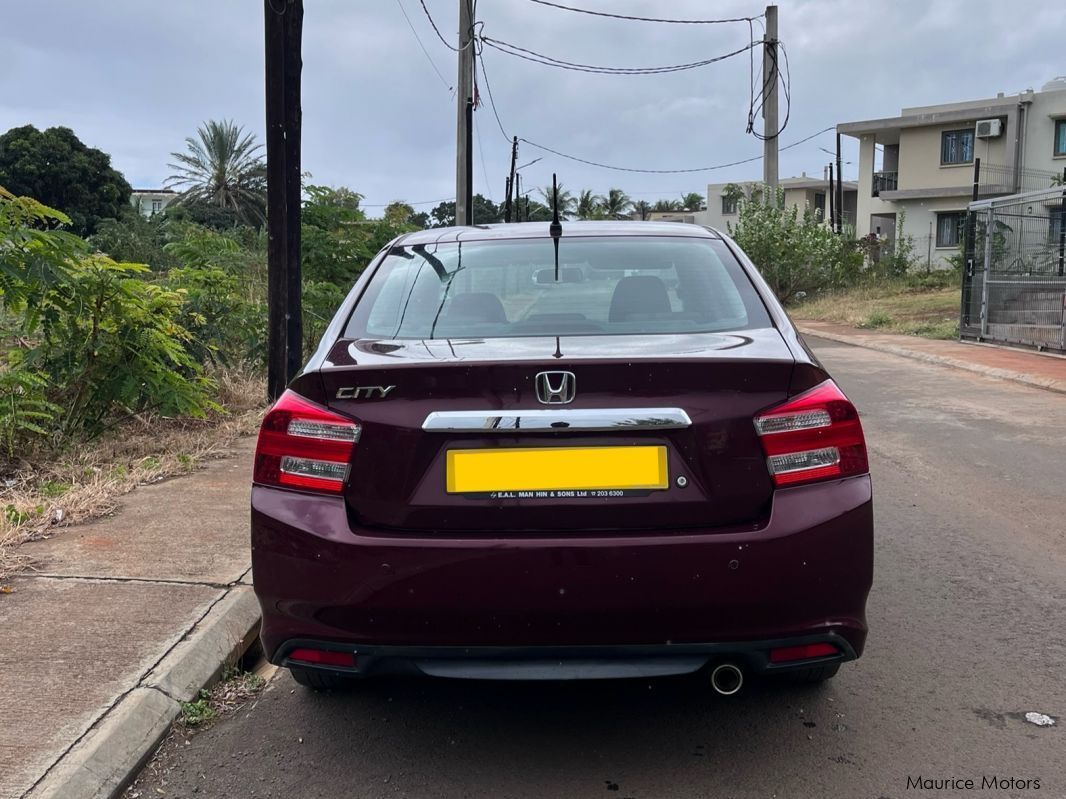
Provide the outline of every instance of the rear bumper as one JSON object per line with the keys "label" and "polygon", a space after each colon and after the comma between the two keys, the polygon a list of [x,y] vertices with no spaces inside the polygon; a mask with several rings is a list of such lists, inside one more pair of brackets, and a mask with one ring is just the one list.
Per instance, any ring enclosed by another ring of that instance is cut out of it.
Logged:
{"label": "rear bumper", "polygon": [[754,670],[773,641],[840,641],[841,660],[860,656],[866,638],[865,603],[872,582],[873,528],[869,476],[777,491],[769,523],[758,529],[732,532],[636,533],[593,537],[461,538],[397,535],[351,528],[343,500],[257,486],[252,492],[252,543],[254,586],[263,610],[262,641],[273,662],[284,662],[285,653],[301,641],[356,651],[361,663],[396,663],[429,660],[541,660],[679,656],[701,657],[744,656]]}
{"label": "rear bumper", "polygon": [[[286,641],[275,653],[274,660],[279,665],[315,669],[361,677],[400,674],[464,679],[541,680],[646,678],[690,674],[712,663],[732,663],[747,673],[770,674],[848,661],[858,657],[848,640],[834,633],[788,639],[698,644],[562,647],[406,647],[345,644],[307,640]],[[303,647],[355,653],[355,667],[320,666],[290,659],[288,653]],[[837,649],[837,655],[787,662],[771,662],[770,653],[774,649],[826,642]]]}

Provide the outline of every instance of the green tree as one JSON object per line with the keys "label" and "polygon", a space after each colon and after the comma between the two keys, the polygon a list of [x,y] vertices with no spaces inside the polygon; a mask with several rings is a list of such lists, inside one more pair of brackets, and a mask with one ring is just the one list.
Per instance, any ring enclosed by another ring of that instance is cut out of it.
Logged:
{"label": "green tree", "polygon": [[394,201],[385,207],[383,215],[385,219],[393,223],[408,226],[413,228],[422,229],[429,227],[429,215],[425,212],[416,212],[412,206],[402,201]]}
{"label": "green tree", "polygon": [[618,219],[625,218],[633,206],[632,200],[620,189],[611,187],[603,201],[603,209],[607,218],[614,219]]}
{"label": "green tree", "polygon": [[702,194],[695,192],[692,192],[682,195],[681,204],[684,211],[696,212],[706,210],[705,199]]}
{"label": "green tree", "polygon": [[69,229],[80,236],[93,233],[102,219],[119,217],[129,206],[132,189],[122,175],[112,167],[109,155],[82,143],[68,127],[53,127],[42,132],[31,125],[10,129],[0,137],[0,184],[16,195],[32,197],[45,205],[62,211],[69,219]]}
{"label": "green tree", "polygon": [[154,271],[164,271],[179,265],[178,260],[165,250],[170,223],[170,219],[164,214],[157,214],[146,218],[132,209],[120,219],[109,219],[101,221],[95,234],[87,239],[91,248],[108,255],[116,261],[148,264]]}
{"label": "green tree", "polygon": [[[487,198],[480,194],[474,194],[472,200],[472,224],[491,224],[503,221],[503,209]],[[448,227],[455,225],[456,216],[454,200],[438,204],[430,213],[433,228]]]}
{"label": "green tree", "polygon": [[603,217],[602,205],[604,198],[595,194],[589,189],[585,189],[580,192],[576,204],[576,216],[580,219],[584,220],[593,219],[599,219]]}
{"label": "green tree", "polygon": [[647,220],[648,217],[652,209],[651,205],[645,200],[638,200],[633,203],[633,210],[638,213],[641,221]]}
{"label": "green tree", "polygon": [[669,200],[661,199],[656,201],[652,207],[652,210],[656,212],[675,212],[683,209],[680,202],[675,200]]}
{"label": "green tree", "polygon": [[810,293],[845,286],[857,281],[862,267],[863,255],[852,242],[833,233],[809,206],[801,213],[797,206],[785,208],[783,204],[783,190],[778,189],[776,194],[768,189],[752,193],[752,199],[741,201],[736,225],[729,224],[729,232],[754,263],[779,299],[786,302],[795,298],[799,292]]}
{"label": "green tree", "polygon": [[[560,183],[557,183],[557,192],[559,208],[559,215],[561,219],[569,219],[575,214],[578,200]],[[555,211],[555,197],[552,186],[550,185],[538,190],[547,208],[551,211]]]}
{"label": "green tree", "polygon": [[176,171],[166,182],[166,186],[180,189],[183,193],[177,202],[181,204],[204,204],[234,211],[241,222],[258,226],[265,220],[266,190],[266,173],[261,144],[257,144],[254,136],[232,121],[209,120],[197,130],[197,138],[186,137],[186,152],[175,152],[171,154],[175,162],[168,165]]}

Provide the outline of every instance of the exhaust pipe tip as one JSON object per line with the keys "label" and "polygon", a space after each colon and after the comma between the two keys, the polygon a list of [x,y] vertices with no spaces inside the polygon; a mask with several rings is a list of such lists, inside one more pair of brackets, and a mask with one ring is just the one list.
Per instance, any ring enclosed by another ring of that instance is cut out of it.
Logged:
{"label": "exhaust pipe tip", "polygon": [[744,681],[743,671],[733,663],[723,663],[716,666],[710,674],[712,686],[719,695],[726,696],[734,695],[740,691]]}

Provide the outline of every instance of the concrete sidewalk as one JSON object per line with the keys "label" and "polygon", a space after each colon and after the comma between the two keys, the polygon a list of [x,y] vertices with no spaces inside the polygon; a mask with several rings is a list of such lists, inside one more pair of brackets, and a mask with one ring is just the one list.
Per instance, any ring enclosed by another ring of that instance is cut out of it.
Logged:
{"label": "concrete sidewalk", "polygon": [[37,570],[11,581],[15,592],[0,598],[0,799],[109,796],[150,751],[186,702],[217,674],[223,662],[256,633],[259,609],[251,590],[248,527],[251,462],[255,439],[244,439],[234,448],[232,457],[211,462],[199,473],[140,488],[125,497],[116,515],[57,532],[52,539],[24,546],[38,561]]}
{"label": "concrete sidewalk", "polygon": [[813,336],[960,369],[1066,394],[1066,357],[976,343],[930,339],[863,329],[832,323],[795,319],[795,323],[801,334]]}

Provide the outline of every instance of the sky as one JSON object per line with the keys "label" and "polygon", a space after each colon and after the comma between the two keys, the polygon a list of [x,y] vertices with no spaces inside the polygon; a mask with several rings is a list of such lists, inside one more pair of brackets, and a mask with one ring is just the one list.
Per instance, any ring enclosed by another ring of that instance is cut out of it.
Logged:
{"label": "sky", "polygon": [[[137,188],[158,187],[171,173],[170,156],[206,119],[233,119],[263,138],[263,3],[252,0],[105,0],[1,0],[0,131],[23,125],[71,127],[84,143],[111,153],[113,165]],[[898,115],[900,108],[1015,93],[1066,73],[1066,17],[1059,2],[966,0],[867,2],[828,0],[783,0],[779,5],[779,35],[786,48],[791,72],[791,112],[780,142],[785,146],[837,123]],[[418,0],[305,0],[302,165],[314,183],[348,187],[364,195],[369,212],[399,198],[425,210],[455,194],[456,55],[437,38]],[[483,105],[475,114],[474,191],[501,201],[513,134],[581,158],[630,168],[683,169],[722,164],[761,155],[762,143],[745,132],[749,102],[749,64],[747,52],[705,67],[664,75],[598,75],[543,66],[485,47],[482,59],[503,131],[494,116],[478,67]],[[563,11],[526,0],[479,0],[476,15],[484,36],[568,61],[616,67],[647,67],[698,61],[741,48],[751,41],[748,24],[676,25],[616,20]],[[518,163],[543,159],[523,170],[524,186],[550,185],[553,170],[570,190],[621,188],[635,199],[675,198],[717,182],[762,179],[761,161],[697,174],[642,174],[604,170],[561,158],[522,143]],[[557,0],[568,5],[633,15],[687,18],[757,17],[766,6],[746,0]],[[832,132],[780,153],[780,175],[821,175],[835,145]],[[457,40],[458,0],[424,0],[431,15],[448,41]],[[857,176],[857,142],[844,136],[845,178]]]}

